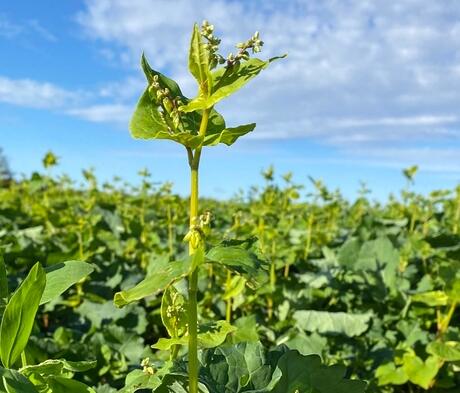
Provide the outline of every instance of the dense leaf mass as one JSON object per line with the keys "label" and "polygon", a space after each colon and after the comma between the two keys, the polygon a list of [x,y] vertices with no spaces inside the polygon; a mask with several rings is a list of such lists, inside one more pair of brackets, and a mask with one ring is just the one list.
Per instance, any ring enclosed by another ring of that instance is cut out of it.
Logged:
{"label": "dense leaf mass", "polygon": [[[265,172],[265,184],[224,202],[204,198],[200,205],[212,212],[213,220],[199,280],[200,390],[212,393],[261,392],[286,393],[375,392],[387,393],[424,392],[455,392],[460,385],[460,318],[457,306],[460,300],[460,188],[433,192],[423,197],[408,187],[383,203],[369,201],[364,189],[353,204],[318,181],[304,187],[293,183],[288,174],[279,182],[271,169]],[[0,263],[0,312],[4,317],[0,338],[19,334],[2,346],[2,383],[7,391],[38,391],[23,375],[37,382],[42,376],[55,391],[108,393],[140,391],[187,392],[184,310],[187,306],[185,277],[194,261],[189,258],[183,238],[188,232],[188,200],[172,193],[170,184],[157,184],[143,170],[138,186],[126,184],[117,179],[101,185],[91,171],[85,171],[85,184],[76,184],[65,176],[57,178],[38,173],[0,189],[0,251],[6,264]],[[32,334],[26,348],[28,365],[21,369],[19,358],[30,330]],[[19,312],[23,317],[21,329],[13,329],[7,320],[16,320]],[[177,358],[171,362],[165,349],[174,349]],[[34,313],[41,302],[35,322],[26,315]],[[73,379],[63,378],[77,371]],[[12,296],[22,281],[22,289]],[[11,304],[5,309],[7,297]],[[27,302],[15,301],[27,297]]]}

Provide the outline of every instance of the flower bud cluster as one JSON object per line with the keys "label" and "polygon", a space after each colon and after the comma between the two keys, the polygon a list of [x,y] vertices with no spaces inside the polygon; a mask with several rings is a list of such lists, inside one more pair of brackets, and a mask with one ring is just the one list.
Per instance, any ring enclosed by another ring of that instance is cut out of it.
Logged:
{"label": "flower bud cluster", "polygon": [[245,42],[238,43],[236,46],[239,51],[236,55],[230,53],[227,57],[226,61],[228,66],[232,66],[239,63],[243,60],[248,60],[250,57],[250,50],[253,54],[260,52],[264,42],[260,39],[259,32],[255,32],[255,33],[250,39]]}
{"label": "flower bud cluster", "polygon": [[221,40],[214,35],[214,26],[206,20],[204,20],[202,24],[201,31],[201,35],[205,38],[206,42],[204,45],[205,50],[207,50],[209,55],[209,64],[211,70],[215,68],[218,64],[224,64],[225,60],[223,56],[218,53],[219,47]]}
{"label": "flower bud cluster", "polygon": [[149,92],[151,96],[155,101],[157,105],[161,108],[160,115],[167,125],[170,133],[174,131],[180,131],[181,119],[182,113],[179,108],[184,104],[179,97],[172,97],[170,90],[166,86],[165,88],[161,88],[158,75],[154,75],[153,80],[149,87]]}
{"label": "flower bud cluster", "polygon": [[184,297],[180,293],[176,292],[172,294],[171,304],[167,305],[166,311],[166,315],[170,322],[173,326],[173,332],[170,332],[173,337],[180,337],[186,333],[186,329],[183,329],[186,327],[187,315],[187,309]]}
{"label": "flower bud cluster", "polygon": [[211,212],[208,211],[203,214],[195,218],[195,223],[191,226],[189,231],[184,238],[184,241],[190,242],[191,246],[196,249],[203,244],[205,238],[209,235],[210,231],[210,227],[212,216]]}
{"label": "flower bud cluster", "polygon": [[143,367],[143,371],[145,374],[152,375],[154,374],[154,370],[152,366],[150,365],[150,361],[149,357],[145,358],[141,361],[141,366]]}

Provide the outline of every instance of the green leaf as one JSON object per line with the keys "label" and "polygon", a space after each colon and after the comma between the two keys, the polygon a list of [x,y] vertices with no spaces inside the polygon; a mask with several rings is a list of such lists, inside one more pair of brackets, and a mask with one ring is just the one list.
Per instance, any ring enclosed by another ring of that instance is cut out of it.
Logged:
{"label": "green leaf", "polygon": [[254,58],[249,59],[231,67],[222,67],[211,73],[213,89],[212,90],[212,94],[208,97],[200,95],[181,108],[185,112],[190,112],[207,109],[213,107],[216,103],[239,90],[241,88],[248,82],[256,76],[272,62],[278,59],[284,58],[286,56],[281,56],[279,57],[274,57],[266,61]]}
{"label": "green leaf", "polygon": [[174,97],[178,96],[180,97],[184,97],[180,88],[178,84],[173,80],[167,77],[163,74],[159,72],[152,69],[149,64],[146,58],[144,53],[142,53],[141,60],[141,66],[146,78],[149,85],[153,82],[155,74],[159,77],[160,88],[168,88],[171,93]]}
{"label": "green leaf", "polygon": [[210,393],[233,392],[237,393],[244,392],[268,392],[267,388],[271,380],[271,376],[276,366],[276,355],[266,354],[262,345],[260,342],[248,343],[243,343],[231,346],[221,346],[210,350],[204,351],[202,358],[202,366],[200,372],[200,379],[208,388]]}
{"label": "green leaf", "polygon": [[326,337],[322,336],[317,333],[313,333],[308,335],[302,331],[295,330],[287,337],[291,336],[292,338],[287,341],[283,340],[282,342],[290,349],[299,351],[302,355],[306,355],[315,354],[321,355],[327,346],[328,341]]}
{"label": "green leaf", "polygon": [[163,290],[173,282],[183,277],[188,274],[190,267],[190,260],[182,261],[171,262],[158,266],[158,270],[147,277],[131,289],[121,291],[116,293],[114,298],[114,302],[117,307],[122,307],[130,303],[155,294]]}
{"label": "green leaf", "polygon": [[162,321],[170,336],[170,337],[177,338],[183,336],[187,331],[188,315],[187,311],[189,306],[187,301],[183,295],[177,291],[177,289],[172,285],[166,288],[163,294],[161,306],[161,315]]}
{"label": "green leaf", "polygon": [[222,244],[212,248],[207,252],[206,257],[207,262],[212,263],[220,264],[233,271],[244,276],[252,287],[260,286],[266,279],[267,275],[266,273],[267,267],[266,263],[262,261],[251,251],[241,246],[235,245],[228,245]]}
{"label": "green leaf", "polygon": [[390,384],[399,385],[405,384],[409,378],[402,367],[398,367],[393,363],[388,363],[378,367],[375,372],[375,375],[378,380],[378,385],[381,386]]}
{"label": "green leaf", "polygon": [[420,358],[415,355],[410,353],[406,353],[403,357],[403,364],[402,366],[410,381],[415,384],[420,386],[425,389],[427,389],[430,387],[442,364],[437,357],[431,356],[427,358],[424,363]]}
{"label": "green leaf", "polygon": [[0,299],[7,299],[9,295],[8,283],[7,276],[6,267],[4,261],[3,255],[0,254]]}
{"label": "green leaf", "polygon": [[47,377],[47,381],[52,390],[53,393],[97,393],[94,389],[88,386],[81,382],[63,377],[53,376],[48,378]]}
{"label": "green leaf", "polygon": [[371,317],[371,314],[355,314],[340,312],[332,312],[308,310],[299,310],[294,313],[293,317],[295,320],[298,327],[306,331],[323,333],[344,334],[350,337],[358,336],[365,332],[368,328]]}
{"label": "green leaf", "polygon": [[419,293],[411,296],[411,300],[414,302],[420,302],[432,307],[448,305],[447,304],[449,297],[445,292],[437,290],[439,291],[431,291]]}
{"label": "green leaf", "polygon": [[349,268],[357,270],[379,270],[386,266],[397,267],[399,263],[399,253],[388,238],[383,236],[376,239],[365,242],[361,245],[357,239],[351,239],[344,243],[340,249],[338,255],[339,263]]}
{"label": "green leaf", "polygon": [[158,371],[154,376],[146,373],[139,369],[135,369],[126,376],[125,383],[124,387],[120,390],[118,390],[118,393],[133,393],[139,390],[144,389],[154,389],[161,385],[161,381],[158,375]]}
{"label": "green leaf", "polygon": [[96,361],[68,361],[64,359],[50,359],[36,365],[29,365],[24,367],[19,370],[23,375],[38,374],[46,376],[51,375],[61,375],[64,371],[77,372],[82,372],[86,371],[95,367],[97,363]]}
{"label": "green leaf", "polygon": [[254,130],[256,126],[255,122],[250,124],[244,125],[232,128],[227,128],[219,133],[209,134],[208,132],[203,143],[204,146],[213,146],[222,143],[226,144],[228,146],[232,145],[238,138]]}
{"label": "green leaf", "polygon": [[426,351],[430,354],[434,355],[446,361],[460,361],[460,342],[456,341],[451,341],[443,342],[439,341],[435,341],[428,344]]}
{"label": "green leaf", "polygon": [[[193,149],[205,142],[203,136],[199,136],[198,132],[202,118],[202,109],[192,113],[182,113],[179,129],[173,130],[167,123],[164,117],[161,113],[159,104],[156,98],[152,96],[147,87],[140,98],[131,120],[130,125],[130,130],[133,137],[141,139],[169,139]],[[226,129],[225,122],[222,116],[212,108],[209,115],[207,134],[208,142],[205,144],[212,145],[220,142],[228,144],[232,143],[241,135],[250,131],[250,125]],[[158,75],[158,82],[161,88],[167,88],[171,91],[171,96],[180,98],[186,105],[190,100],[183,95],[177,83],[159,72],[152,69],[148,63],[144,55],[142,55],[141,64],[147,79],[149,87],[152,82],[154,77]]]}
{"label": "green leaf", "polygon": [[168,126],[161,116],[155,101],[151,98],[147,87],[139,100],[136,108],[130,123],[130,128],[131,134],[134,138],[143,139],[154,139],[162,136],[165,140],[169,134],[168,130]]}
{"label": "green leaf", "polygon": [[259,341],[258,324],[255,315],[251,315],[247,316],[241,317],[232,323],[236,328],[235,332],[233,332],[230,338],[232,343],[235,344],[242,342],[255,342]]}
{"label": "green leaf", "polygon": [[26,346],[33,326],[35,317],[46,283],[46,275],[39,263],[36,263],[18,289],[15,291],[5,309],[0,329],[0,355],[3,365],[8,368],[14,364]]}
{"label": "green leaf", "polygon": [[[219,346],[223,343],[228,335],[237,329],[225,321],[218,321],[199,325],[198,330],[198,346],[201,348],[211,348]],[[171,339],[160,338],[158,342],[151,347],[153,348],[163,350],[169,350],[174,345],[187,345],[188,341],[188,336],[184,336],[179,338],[169,338]]]}
{"label": "green leaf", "polygon": [[449,285],[447,291],[446,289],[447,294],[452,302],[456,302],[456,303],[460,302],[460,279],[457,279],[453,280]]}
{"label": "green leaf", "polygon": [[45,268],[46,276],[46,286],[41,298],[40,305],[41,305],[56,298],[73,285],[93,272],[94,268],[88,263],[80,261],[67,261],[62,263],[56,264],[49,267]]}
{"label": "green leaf", "polygon": [[190,72],[194,76],[198,83],[201,91],[203,91],[208,88],[207,82],[210,78],[209,63],[209,52],[205,49],[201,34],[198,26],[195,22],[193,29],[189,53],[189,61],[188,63]]}
{"label": "green leaf", "polygon": [[316,355],[303,356],[296,351],[289,351],[280,358],[275,372],[273,378],[278,380],[274,388],[269,392],[276,393],[296,393],[300,392],[329,393],[364,393],[366,387],[366,383],[361,381],[344,379],[346,368],[340,365],[328,366],[321,365],[321,358]]}
{"label": "green leaf", "polygon": [[[38,391],[35,387],[25,376],[21,375],[18,371],[9,369],[1,368],[0,366],[0,377],[2,377],[3,386],[1,383],[0,386],[0,391],[8,393],[38,393]],[[1,389],[2,387],[6,390]]]}

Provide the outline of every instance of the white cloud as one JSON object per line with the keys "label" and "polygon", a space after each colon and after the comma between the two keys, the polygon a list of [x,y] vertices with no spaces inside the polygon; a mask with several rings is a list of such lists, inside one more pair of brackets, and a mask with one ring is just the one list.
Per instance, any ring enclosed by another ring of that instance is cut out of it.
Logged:
{"label": "white cloud", "polygon": [[48,41],[55,42],[57,41],[57,37],[44,27],[38,20],[34,19],[30,19],[20,22],[12,22],[6,14],[0,13],[0,36],[9,39],[14,39],[19,37],[24,38],[31,39],[38,35],[40,37]]}
{"label": "white cloud", "polygon": [[[309,138],[336,146],[344,152],[358,158],[379,157],[374,148],[395,153],[388,160],[396,157],[395,147],[398,153],[408,153],[408,145],[417,144],[422,148],[437,143],[460,148],[460,117],[457,110],[460,96],[460,9],[455,1],[427,2],[421,7],[417,0],[404,0],[395,2],[351,0],[346,2],[336,0],[244,1],[202,0],[161,0],[153,2],[149,0],[87,0],[84,8],[77,16],[77,21],[103,58],[114,64],[121,62],[128,71],[124,78],[97,86],[90,91],[73,92],[55,85],[26,79],[16,80],[0,77],[0,101],[18,105],[57,110],[88,121],[127,124],[133,107],[144,86],[144,78],[138,67],[140,53],[144,50],[153,66],[173,76],[188,95],[194,94],[195,82],[188,74],[186,54],[192,23],[206,18],[216,25],[217,34],[223,36],[223,53],[229,53],[234,43],[244,40],[258,29],[266,43],[262,55],[266,57],[288,52],[288,58],[274,64],[235,97],[218,105],[230,125],[256,121],[258,126],[251,139],[280,139]],[[17,35],[22,27],[14,25],[0,15],[0,35]],[[451,155],[439,155],[439,160],[457,163]]]}
{"label": "white cloud", "polygon": [[347,157],[352,157],[361,156],[361,162],[370,165],[376,165],[382,167],[400,168],[418,164],[421,170],[428,172],[441,173],[448,173],[460,175],[460,148],[438,147],[416,147],[398,148],[387,147],[383,148],[375,147],[358,151],[352,148],[346,150]]}
{"label": "white cloud", "polygon": [[23,30],[21,26],[17,24],[10,21],[4,14],[0,14],[0,37],[3,37],[11,39],[11,38],[15,37],[20,34]]}
{"label": "white cloud", "polygon": [[103,123],[123,123],[127,124],[127,122],[132,111],[132,107],[128,105],[116,104],[103,104],[99,105],[94,105],[85,107],[70,109],[66,113],[92,122]]}
{"label": "white cloud", "polygon": [[[132,85],[131,89],[139,85],[139,81],[129,79],[123,83],[115,82],[109,83],[95,91],[73,91],[64,89],[48,82],[43,82],[27,79],[12,79],[0,76],[0,102],[25,107],[51,110],[93,122],[102,123],[122,124],[126,125],[132,111],[133,105],[129,105],[120,103],[93,103],[110,97],[112,102],[113,96],[117,95],[120,100],[128,93],[127,88]],[[127,95],[131,96],[131,92]]]}
{"label": "white cloud", "polygon": [[77,100],[78,94],[59,87],[51,83],[45,82],[40,82],[29,79],[12,79],[0,76],[0,102],[33,108],[50,109],[54,109],[62,107]]}
{"label": "white cloud", "polygon": [[433,139],[458,141],[460,118],[456,115],[460,98],[460,9],[456,1],[426,2],[421,6],[419,1],[409,0],[394,2],[353,0],[345,2],[335,0],[257,1],[252,2],[212,0],[186,1],[113,0],[86,0],[86,8],[76,17],[87,35],[104,46],[113,54],[115,47],[120,58],[133,67],[137,65],[139,53],[145,50],[153,66],[170,73],[186,86],[185,91],[192,95],[193,82],[186,74],[186,52],[192,23],[206,18],[213,22],[224,39],[224,52],[231,50],[230,44],[243,40],[255,30],[260,30],[266,44],[263,54],[267,56],[288,52],[288,58],[274,65],[240,93],[239,97],[224,103],[221,107],[230,124],[257,121],[256,138],[288,138],[311,137],[338,145],[353,143],[359,144],[380,143],[384,140],[403,143]]}

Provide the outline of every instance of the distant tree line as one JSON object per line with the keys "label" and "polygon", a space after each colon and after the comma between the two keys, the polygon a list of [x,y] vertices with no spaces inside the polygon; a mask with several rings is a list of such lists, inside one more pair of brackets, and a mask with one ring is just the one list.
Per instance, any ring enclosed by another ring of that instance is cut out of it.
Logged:
{"label": "distant tree line", "polygon": [[0,149],[0,185],[1,187],[5,187],[9,185],[12,180],[12,173],[10,169],[8,161],[1,148]]}

